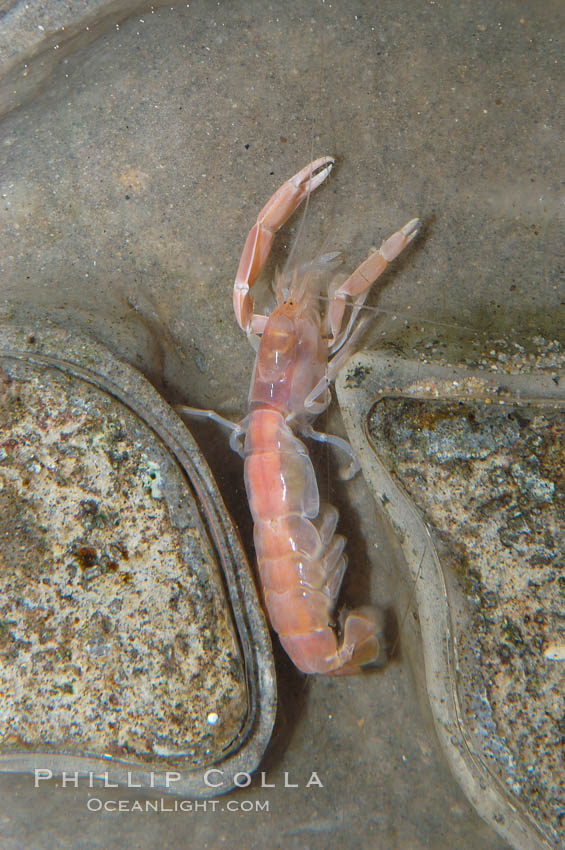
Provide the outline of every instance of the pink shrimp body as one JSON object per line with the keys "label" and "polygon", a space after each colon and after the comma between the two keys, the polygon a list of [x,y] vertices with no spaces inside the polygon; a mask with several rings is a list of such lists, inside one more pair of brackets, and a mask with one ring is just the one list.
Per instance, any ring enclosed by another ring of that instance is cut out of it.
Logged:
{"label": "pink shrimp body", "polygon": [[[287,290],[283,277],[277,282],[277,306],[270,316],[255,313],[251,291],[265,263],[276,232],[309,194],[326,180],[335,162],[331,155],[315,159],[282,185],[267,202],[247,236],[234,284],[233,301],[237,322],[246,333],[262,335],[249,396],[250,412],[242,426],[235,426],[235,436],[246,430],[244,450],[246,488],[255,526],[254,539],[265,604],[272,625],[293,662],[305,673],[355,673],[379,657],[379,619],[374,608],[362,607],[339,616],[339,635],[333,614],[346,566],[343,537],[335,533],[338,511],[330,505],[321,505],[314,471],[305,447],[295,432],[311,434],[310,421],[329,405],[328,354],[330,375],[334,377],[355,336],[350,333],[369,289],[390,263],[416,235],[419,220],[413,219],[390,237],[343,282],[336,281],[329,287],[327,311],[322,321],[312,285],[316,280],[316,268],[330,270],[336,255],[328,255],[304,273],[295,275]],[[352,313],[345,331],[341,327],[348,302]],[[339,438],[328,437],[328,441],[345,446]]]}
{"label": "pink shrimp body", "polygon": [[346,565],[343,536],[334,534],[338,515],[334,506],[321,506],[313,467],[304,445],[292,431],[286,420],[292,415],[298,426],[306,424],[308,415],[303,402],[325,373],[327,362],[327,344],[321,337],[319,316],[306,298],[298,303],[290,300],[278,306],[268,319],[260,343],[250,395],[250,407],[245,444],[245,484],[255,526],[254,540],[265,605],[272,625],[285,649],[297,667],[305,673],[357,672],[362,664],[375,660],[378,650],[375,613],[369,607],[350,613],[345,622],[342,646],[332,625],[332,613]]}

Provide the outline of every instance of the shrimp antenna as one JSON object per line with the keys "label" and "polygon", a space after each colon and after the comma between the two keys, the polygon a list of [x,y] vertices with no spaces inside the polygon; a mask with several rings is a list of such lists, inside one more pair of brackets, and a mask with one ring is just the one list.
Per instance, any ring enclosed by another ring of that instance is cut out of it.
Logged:
{"label": "shrimp antenna", "polygon": [[[296,236],[291,246],[285,265],[285,269],[291,268],[300,243],[303,235],[310,201],[311,191],[309,187]],[[310,153],[309,162],[314,161],[314,127],[315,117],[313,114],[310,120],[311,124],[310,135]],[[323,64],[323,51],[320,66],[320,74],[318,82],[318,100],[321,104],[323,75],[324,71]],[[313,176],[311,172],[310,179]]]}
{"label": "shrimp antenna", "polygon": [[[294,239],[285,264],[285,269],[291,268],[300,242],[304,231],[306,219],[309,207],[311,192],[310,186],[309,185],[297,233],[295,239]],[[313,154],[313,140],[312,138],[311,147],[311,151],[310,162],[312,162]],[[310,182],[313,172],[311,169],[309,177]]]}
{"label": "shrimp antenna", "polygon": [[[381,308],[383,307],[364,304],[359,307],[360,312],[365,312],[377,314],[381,313],[385,315],[390,316],[394,319],[398,319],[412,322],[416,324],[420,323],[443,327],[458,330],[463,330],[472,333],[478,333],[480,329],[456,323],[450,323],[432,319],[421,318],[405,313],[400,313],[396,310]],[[320,294],[316,297],[321,301],[329,303],[330,297]]]}
{"label": "shrimp antenna", "polygon": [[398,625],[396,632],[395,638],[391,647],[386,651],[390,659],[394,658],[399,645],[402,633],[412,605],[415,597],[417,583],[420,579],[422,572],[422,567],[427,545],[426,543],[422,552],[416,576],[411,586],[409,595],[402,618]]}

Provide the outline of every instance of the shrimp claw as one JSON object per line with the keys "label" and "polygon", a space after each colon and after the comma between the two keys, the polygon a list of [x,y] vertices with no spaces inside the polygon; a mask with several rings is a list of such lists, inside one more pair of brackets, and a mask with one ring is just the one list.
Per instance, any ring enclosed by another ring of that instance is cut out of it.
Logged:
{"label": "shrimp claw", "polygon": [[233,297],[234,311],[239,325],[247,334],[263,332],[267,317],[253,313],[253,302],[250,290],[256,282],[267,260],[276,233],[311,192],[315,190],[327,177],[331,171],[335,161],[333,157],[325,156],[315,160],[303,168],[287,181],[275,192],[261,211],[246,240],[235,279]]}
{"label": "shrimp claw", "polygon": [[414,218],[382,243],[381,247],[375,251],[340,285],[330,295],[330,303],[327,320],[331,330],[332,338],[330,342],[330,350],[334,351],[340,347],[337,341],[338,335],[341,327],[348,296],[354,298],[352,313],[346,330],[343,335],[343,339],[347,338],[369,290],[377,279],[385,270],[390,262],[395,259],[417,234],[419,225],[419,218]]}

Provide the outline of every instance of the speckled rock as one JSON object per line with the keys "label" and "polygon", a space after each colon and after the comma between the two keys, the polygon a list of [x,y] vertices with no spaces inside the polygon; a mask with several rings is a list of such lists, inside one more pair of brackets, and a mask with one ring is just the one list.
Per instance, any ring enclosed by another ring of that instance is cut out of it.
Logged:
{"label": "speckled rock", "polygon": [[475,806],[518,848],[544,847],[562,840],[563,716],[563,660],[565,656],[563,530],[565,526],[565,490],[563,357],[559,343],[538,340],[537,357],[524,360],[520,350],[502,360],[490,356],[481,371],[400,359],[389,355],[365,354],[353,358],[339,384],[339,395],[353,442],[374,492],[397,533],[414,582],[426,658],[426,681],[438,730],[452,767]]}
{"label": "speckled rock", "polygon": [[[184,426],[139,375],[111,358],[101,347],[54,329],[20,331],[4,328],[0,341],[0,753],[4,764],[25,766],[25,752],[75,756],[85,771],[98,758],[120,778],[120,762],[145,775],[172,768],[185,772],[183,791],[207,792],[201,781],[205,767],[222,763],[227,753],[238,753],[238,767],[250,743],[248,770],[267,741],[274,705],[274,685],[264,624],[241,551],[219,499],[210,506],[214,491],[197,450]],[[236,584],[242,581],[247,591],[243,601]]]}

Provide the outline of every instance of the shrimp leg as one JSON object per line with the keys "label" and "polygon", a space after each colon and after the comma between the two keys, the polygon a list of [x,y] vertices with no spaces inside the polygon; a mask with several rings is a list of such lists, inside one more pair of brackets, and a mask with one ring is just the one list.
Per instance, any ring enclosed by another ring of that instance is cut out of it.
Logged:
{"label": "shrimp leg", "polygon": [[314,430],[312,426],[309,425],[302,428],[301,432],[304,436],[324,444],[331,445],[343,452],[349,459],[350,463],[346,470],[339,475],[342,480],[350,480],[360,471],[361,467],[356,455],[348,441],[336,435]]}
{"label": "shrimp leg", "polygon": [[246,240],[235,279],[233,295],[234,312],[239,325],[247,334],[262,333],[266,323],[266,316],[253,313],[253,302],[250,290],[256,282],[266,262],[276,233],[284,224],[305,198],[327,178],[333,166],[334,157],[324,156],[313,161],[288,180],[274,193],[260,213]]}
{"label": "shrimp leg", "polygon": [[214,410],[201,409],[185,405],[176,405],[175,408],[181,417],[185,416],[189,418],[204,419],[208,419],[225,428],[231,431],[229,443],[231,449],[243,457],[243,443],[246,431],[246,419],[239,423],[235,423],[223,417]]}

